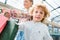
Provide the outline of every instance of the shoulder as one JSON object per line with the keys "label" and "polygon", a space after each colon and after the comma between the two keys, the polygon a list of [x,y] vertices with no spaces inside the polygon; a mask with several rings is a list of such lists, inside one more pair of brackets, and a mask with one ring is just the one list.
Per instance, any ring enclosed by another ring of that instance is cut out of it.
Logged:
{"label": "shoulder", "polygon": [[46,24],[42,23],[43,28],[46,30],[48,30],[48,26]]}

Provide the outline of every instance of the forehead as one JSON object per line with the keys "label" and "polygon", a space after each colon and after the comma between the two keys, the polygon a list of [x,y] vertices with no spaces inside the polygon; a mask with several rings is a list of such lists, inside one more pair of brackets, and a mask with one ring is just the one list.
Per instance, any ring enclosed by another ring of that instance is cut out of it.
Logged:
{"label": "forehead", "polygon": [[34,10],[40,11],[44,11],[45,10],[41,7],[35,7]]}
{"label": "forehead", "polygon": [[31,1],[29,0],[23,0],[26,1]]}

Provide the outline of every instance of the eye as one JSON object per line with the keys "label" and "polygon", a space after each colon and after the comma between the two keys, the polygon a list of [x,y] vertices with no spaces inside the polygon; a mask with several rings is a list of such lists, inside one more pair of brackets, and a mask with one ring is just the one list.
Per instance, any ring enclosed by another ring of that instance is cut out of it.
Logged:
{"label": "eye", "polygon": [[38,11],[35,11],[35,13],[38,13]]}
{"label": "eye", "polygon": [[40,14],[43,14],[43,12],[40,12]]}

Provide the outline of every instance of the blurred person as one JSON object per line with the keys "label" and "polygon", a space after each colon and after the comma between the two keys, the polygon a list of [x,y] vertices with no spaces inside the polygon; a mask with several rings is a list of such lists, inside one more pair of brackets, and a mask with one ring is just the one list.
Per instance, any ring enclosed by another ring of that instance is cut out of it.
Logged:
{"label": "blurred person", "polygon": [[[31,21],[27,21],[21,24],[19,24],[19,29],[20,27],[19,31],[20,31],[17,35],[16,40],[53,40],[48,31],[48,27],[43,23],[45,19],[47,19],[48,16],[49,18],[49,13],[46,7],[47,6],[45,6],[41,4],[42,5],[36,5],[32,8],[30,12],[32,17]],[[24,31],[23,33],[22,31],[23,31]],[[21,35],[21,31],[22,33]]]}
{"label": "blurred person", "polygon": [[22,8],[22,12],[25,13],[29,14],[27,13],[29,13],[29,9],[33,4],[33,0],[24,0],[24,6],[23,4],[24,8]]}
{"label": "blurred person", "polygon": [[4,8],[2,8],[1,13],[3,16],[6,11],[6,9]]}
{"label": "blurred person", "polygon": [[9,12],[5,12],[4,15],[6,17],[9,19],[10,19],[11,15]]}
{"label": "blurred person", "polygon": [[19,18],[20,22],[19,20],[20,24],[21,22],[30,21],[30,15],[29,15],[22,13],[20,16],[20,20]]}
{"label": "blurred person", "polygon": [[29,18],[30,18],[29,14],[29,10],[30,8],[33,4],[33,0],[24,0],[24,6],[23,4],[24,8],[21,9],[21,16],[23,17],[20,17],[19,22],[22,22],[20,21],[24,22],[30,20]]}
{"label": "blurred person", "polygon": [[[24,8],[21,9],[21,11],[19,19],[19,23],[18,24],[22,23],[23,22],[29,21],[30,19],[29,10],[30,8],[33,4],[33,0],[24,0],[23,3]],[[17,33],[18,35],[19,32],[19,28]]]}
{"label": "blurred person", "polygon": [[16,10],[12,10],[11,15],[13,16],[11,16],[13,19],[17,19],[18,15],[18,11]]}

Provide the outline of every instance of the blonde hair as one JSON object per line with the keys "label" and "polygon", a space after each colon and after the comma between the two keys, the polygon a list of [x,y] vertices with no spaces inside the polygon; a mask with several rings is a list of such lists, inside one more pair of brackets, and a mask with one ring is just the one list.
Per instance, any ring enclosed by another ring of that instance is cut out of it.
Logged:
{"label": "blonde hair", "polygon": [[31,18],[32,21],[33,17],[32,19],[33,15],[32,15],[35,8],[42,8],[45,14],[44,17],[44,19],[40,20],[43,22],[46,18],[50,16],[50,14],[48,10],[44,4],[40,4],[38,5],[32,6],[29,11],[29,12],[32,17]]}

